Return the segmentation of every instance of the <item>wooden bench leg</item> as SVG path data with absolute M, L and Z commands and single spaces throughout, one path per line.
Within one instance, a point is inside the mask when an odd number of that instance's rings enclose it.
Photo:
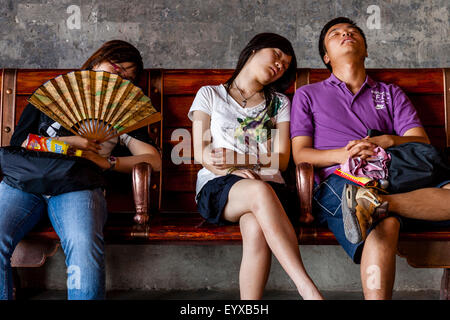
M 449 268 L 445 268 L 447 269 L 444 269 L 442 278 L 441 282 L 440 299 L 443 300 L 450 300 L 450 270 Z
M 134 220 L 138 226 L 147 226 L 149 221 L 149 196 L 150 184 L 152 168 L 150 164 L 142 162 L 137 164 L 133 168 L 132 172 L 133 186 L 133 192 L 136 210 L 136 214 Z

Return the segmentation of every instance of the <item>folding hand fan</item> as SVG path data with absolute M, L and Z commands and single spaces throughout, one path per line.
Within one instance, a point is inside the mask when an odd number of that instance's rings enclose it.
M 48 116 L 59 123 L 65 128 L 75 134 L 102 142 L 144 126 L 161 120 L 161 115 L 153 106 L 149 98 L 143 93 L 141 89 L 117 75 L 102 71 L 81 70 L 83 71 L 74 71 L 57 77 L 47 82 L 37 89 L 28 100 L 33 105 Z

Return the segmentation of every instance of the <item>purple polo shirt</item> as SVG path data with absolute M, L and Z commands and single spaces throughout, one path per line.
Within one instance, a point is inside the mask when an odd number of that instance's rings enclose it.
M 412 104 L 406 95 L 398 86 L 375 81 L 367 76 L 364 83 L 358 92 L 354 94 L 347 88 L 346 84 L 332 74 L 329 78 L 321 82 L 311 84 L 300 87 L 295 93 L 291 109 L 291 120 L 290 124 L 291 138 L 298 136 L 308 136 L 313 138 L 313 147 L 320 150 L 335 149 L 345 147 L 349 141 L 364 138 L 367 134 L 367 129 L 376 129 L 387 134 L 393 134 L 401 136 L 408 130 L 415 127 L 423 127 Z M 332 173 L 340 164 L 318 170 L 316 177 L 316 183 L 322 181 Z

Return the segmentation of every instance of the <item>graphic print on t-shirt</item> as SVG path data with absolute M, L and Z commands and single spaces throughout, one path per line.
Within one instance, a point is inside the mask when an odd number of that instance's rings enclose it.
M 275 95 L 272 100 L 268 108 L 265 109 L 255 117 L 250 117 L 248 116 L 243 119 L 241 118 L 237 118 L 238 123 L 239 121 L 240 126 L 236 128 L 234 135 L 235 139 L 240 143 L 246 146 L 251 145 L 256 145 L 256 143 L 262 143 L 266 142 L 271 139 L 271 130 L 276 128 L 276 120 L 275 118 L 282 104 L 281 100 Z
M 375 107 L 375 109 L 380 110 L 385 109 L 386 105 L 386 102 L 390 100 L 390 96 L 389 92 L 371 90 L 372 95 Z

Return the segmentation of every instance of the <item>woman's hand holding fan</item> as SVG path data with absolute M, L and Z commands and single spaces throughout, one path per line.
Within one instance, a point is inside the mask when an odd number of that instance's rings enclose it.
M 69 144 L 75 148 L 78 149 L 85 151 L 89 151 L 93 152 L 98 153 L 101 148 L 100 144 L 95 141 L 84 137 L 78 136 L 66 136 L 62 137 L 58 137 L 58 140 L 63 141 Z

